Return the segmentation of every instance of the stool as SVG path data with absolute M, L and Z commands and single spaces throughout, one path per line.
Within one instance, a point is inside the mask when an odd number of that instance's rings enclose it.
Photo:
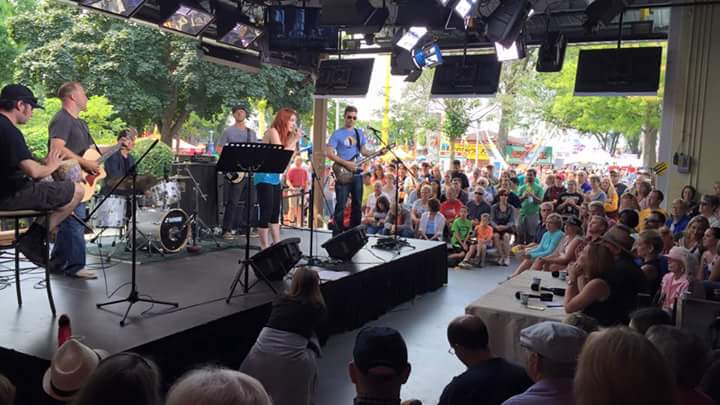
M 20 229 L 19 222 L 21 218 L 37 218 L 44 217 L 46 225 L 49 223 L 49 219 L 50 211 L 26 210 L 19 210 L 15 211 L 0 211 L 0 219 L 10 219 L 14 220 L 14 238 L 13 245 L 14 249 L 15 275 L 16 290 L 18 306 L 22 306 L 22 299 L 20 281 L 20 263 L 19 252 L 16 246 L 20 236 Z M 57 314 L 52 294 L 49 270 L 45 265 L 45 282 L 46 290 L 50 306 L 53 316 Z M 45 264 L 49 262 L 49 245 L 50 235 L 48 231 L 43 239 L 43 252 Z

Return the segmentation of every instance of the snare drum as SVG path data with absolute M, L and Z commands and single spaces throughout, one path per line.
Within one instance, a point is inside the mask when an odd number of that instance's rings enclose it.
M 126 206 L 127 202 L 126 197 L 110 196 L 100 205 L 95 214 L 94 226 L 100 228 L 121 228 L 125 225 L 126 211 Z M 101 200 L 97 200 L 96 203 L 100 201 Z

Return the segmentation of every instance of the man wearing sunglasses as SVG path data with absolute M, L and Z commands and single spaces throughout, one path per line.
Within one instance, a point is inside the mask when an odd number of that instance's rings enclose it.
M 345 230 L 343 226 L 343 213 L 348 197 L 351 197 L 351 207 L 350 228 L 361 224 L 362 214 L 361 210 L 363 187 L 361 175 L 355 161 L 361 155 L 367 156 L 372 153 L 367 148 L 367 138 L 361 129 L 355 128 L 357 117 L 357 107 L 347 106 L 344 112 L 344 126 L 333 133 L 328 141 L 326 148 L 326 154 L 327 158 L 338 164 L 343 166 L 351 172 L 355 173 L 350 183 L 342 184 L 338 181 L 335 186 L 336 198 L 336 203 L 334 211 L 334 224 L 333 235 L 339 234 Z

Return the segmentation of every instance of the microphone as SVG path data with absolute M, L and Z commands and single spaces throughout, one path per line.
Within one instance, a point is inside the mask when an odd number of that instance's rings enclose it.
M 553 297 L 553 294 L 549 293 L 542 293 L 538 295 L 536 294 L 527 294 L 529 298 L 536 298 L 541 300 L 542 301 L 552 301 Z M 520 294 L 523 292 L 519 291 L 518 290 L 515 294 L 515 299 L 520 299 Z
M 543 291 L 546 291 L 558 296 L 564 296 L 566 291 L 564 288 L 554 288 L 543 287 L 539 288 Z

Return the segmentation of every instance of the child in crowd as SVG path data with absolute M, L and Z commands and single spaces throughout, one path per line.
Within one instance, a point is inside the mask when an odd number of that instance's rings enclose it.
M 452 249 L 448 259 L 455 260 L 461 260 L 465 257 L 469 250 L 473 227 L 472 222 L 468 217 L 468 209 L 464 206 L 460 206 L 458 217 L 453 220 L 451 227 L 451 241 Z
M 668 260 L 668 268 L 669 272 L 662 278 L 661 290 L 662 296 L 662 308 L 668 311 L 672 311 L 676 301 L 682 294 L 688 290 L 689 284 L 689 275 L 694 273 L 696 260 L 694 255 L 689 252 L 686 248 L 678 247 L 673 247 L 667 256 Z
M 444 229 L 446 222 L 443 214 L 439 212 L 440 208 L 440 202 L 435 197 L 428 202 L 428 210 L 422 214 L 420 224 L 418 228 L 418 237 L 421 239 L 442 241 Z
M 481 215 L 480 223 L 475 228 L 476 244 L 471 245 L 469 250 L 460 266 L 463 267 L 471 267 L 475 265 L 479 265 L 479 267 L 484 267 L 487 249 L 488 247 L 492 246 L 493 233 L 493 229 L 490 223 L 490 215 L 486 213 Z

